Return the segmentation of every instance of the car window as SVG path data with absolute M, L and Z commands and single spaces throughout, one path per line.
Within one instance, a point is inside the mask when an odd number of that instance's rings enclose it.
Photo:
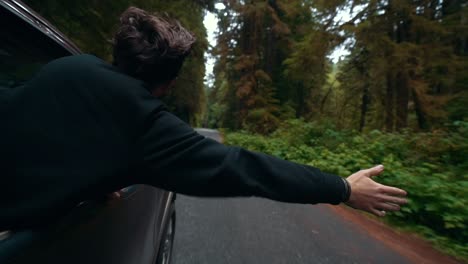
M 19 86 L 31 78 L 41 66 L 54 59 L 65 56 L 70 55 L 68 51 L 48 36 L 13 13 L 0 5 L 0 86 L 13 88 Z

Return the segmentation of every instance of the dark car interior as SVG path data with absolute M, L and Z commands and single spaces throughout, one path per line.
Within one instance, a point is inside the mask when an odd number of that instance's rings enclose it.
M 14 14 L 3 8 L 0 8 L 0 65 L 0 86 L 13 88 L 20 85 L 31 78 L 36 71 L 44 64 L 53 59 L 69 55 L 70 54 L 53 40 L 42 33 Z

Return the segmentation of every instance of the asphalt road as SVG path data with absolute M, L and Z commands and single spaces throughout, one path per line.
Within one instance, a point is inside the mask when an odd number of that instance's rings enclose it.
M 200 134 L 213 139 L 219 142 L 221 142 L 223 141 L 222 137 L 218 131 L 213 129 L 199 128 L 194 129 Z
M 234 264 L 241 263 L 269 264 L 284 263 L 290 264 L 301 263 L 409 263 L 409 261 L 367 234 L 361 229 L 345 221 L 342 217 L 323 205 L 313 206 L 281 203 L 260 198 L 206 199 L 190 197 L 179 195 L 176 202 L 177 214 L 177 223 L 174 250 L 174 264 L 202 263 L 211 264 L 230 263 Z
M 259 198 L 205 199 L 179 195 L 176 201 L 177 223 L 174 249 L 173 264 L 191 264 L 195 263 L 212 264 L 253 264 L 335 263 L 410 263 L 409 261 L 353 224 L 348 222 L 342 217 L 323 205 L 314 206 L 282 203 Z M 200 134 L 222 141 L 218 131 L 206 129 L 196 129 Z

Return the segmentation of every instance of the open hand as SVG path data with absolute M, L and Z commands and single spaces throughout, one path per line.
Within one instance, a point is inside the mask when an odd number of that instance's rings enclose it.
M 350 197 L 346 204 L 356 209 L 366 211 L 378 216 L 385 216 L 387 211 L 396 211 L 400 210 L 400 205 L 406 204 L 407 200 L 403 198 L 407 194 L 404 190 L 380 184 L 371 179 L 371 177 L 376 176 L 382 173 L 384 169 L 384 165 L 379 165 L 372 168 L 359 171 L 346 178 L 351 188 L 351 192 Z

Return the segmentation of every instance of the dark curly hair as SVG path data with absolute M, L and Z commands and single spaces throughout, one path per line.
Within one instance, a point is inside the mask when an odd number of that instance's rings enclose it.
M 121 15 L 119 27 L 113 38 L 113 64 L 122 70 L 127 74 L 136 78 L 142 80 L 152 86 L 160 84 L 172 80 L 176 78 L 185 59 L 196 40 L 193 34 L 187 30 L 177 21 L 164 16 L 149 13 L 141 9 L 134 7 L 130 7 Z

